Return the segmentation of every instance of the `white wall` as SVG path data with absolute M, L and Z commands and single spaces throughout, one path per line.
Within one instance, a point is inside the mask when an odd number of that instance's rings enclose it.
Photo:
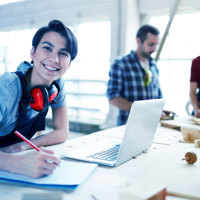
M 136 49 L 136 33 L 141 24 L 138 2 L 137 0 L 127 0 L 122 2 L 126 3 L 126 5 L 123 11 L 122 12 L 123 21 L 122 24 L 122 31 L 123 36 L 122 43 L 121 53 L 129 53 L 130 50 L 135 49 Z

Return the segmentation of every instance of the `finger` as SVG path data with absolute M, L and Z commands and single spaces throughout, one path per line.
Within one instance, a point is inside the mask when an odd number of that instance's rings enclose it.
M 45 167 L 50 169 L 54 169 L 59 166 L 60 163 L 58 162 L 53 162 L 49 160 L 44 161 L 46 162 Z
M 39 176 L 47 175 L 51 175 L 52 174 L 54 170 L 53 169 L 43 168 L 42 168 L 40 172 L 41 175 Z
M 55 153 L 51 150 L 43 148 L 45 147 L 40 147 L 41 150 L 45 152 L 50 154 L 54 154 Z
M 47 161 L 51 163 L 57 164 L 58 166 L 60 163 L 60 159 L 55 156 L 54 156 L 47 154 L 45 156 L 45 161 Z

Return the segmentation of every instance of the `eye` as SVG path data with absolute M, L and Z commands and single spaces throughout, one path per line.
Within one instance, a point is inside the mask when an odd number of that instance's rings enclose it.
M 59 55 L 68 57 L 69 55 L 69 53 L 64 51 L 60 52 L 59 51 Z
M 48 51 L 52 51 L 52 48 L 48 46 L 43 46 L 44 49 Z
M 155 47 L 159 44 L 151 43 L 150 43 L 149 46 L 151 47 Z

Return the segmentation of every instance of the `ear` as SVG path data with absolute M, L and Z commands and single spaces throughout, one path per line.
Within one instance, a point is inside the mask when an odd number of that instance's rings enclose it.
M 32 48 L 30 54 L 31 59 L 33 60 L 35 56 L 35 49 L 32 45 Z
M 139 37 L 136 39 L 138 46 L 142 45 L 141 44 L 141 41 Z

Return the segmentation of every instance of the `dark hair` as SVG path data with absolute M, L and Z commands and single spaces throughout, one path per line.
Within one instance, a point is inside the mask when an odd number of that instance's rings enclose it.
M 41 27 L 35 34 L 32 41 L 32 46 L 36 49 L 42 38 L 47 32 L 51 32 L 52 31 L 58 33 L 66 39 L 66 47 L 67 51 L 70 55 L 72 60 L 76 57 L 78 49 L 77 41 L 74 35 L 70 29 L 64 25 L 61 21 L 57 20 L 51 20 L 48 24 L 48 26 Z
M 147 34 L 150 33 L 157 36 L 158 35 L 160 34 L 159 30 L 157 28 L 150 25 L 145 25 L 141 27 L 140 27 L 138 31 L 137 30 L 136 38 L 140 38 L 141 42 L 143 43 L 147 38 Z

